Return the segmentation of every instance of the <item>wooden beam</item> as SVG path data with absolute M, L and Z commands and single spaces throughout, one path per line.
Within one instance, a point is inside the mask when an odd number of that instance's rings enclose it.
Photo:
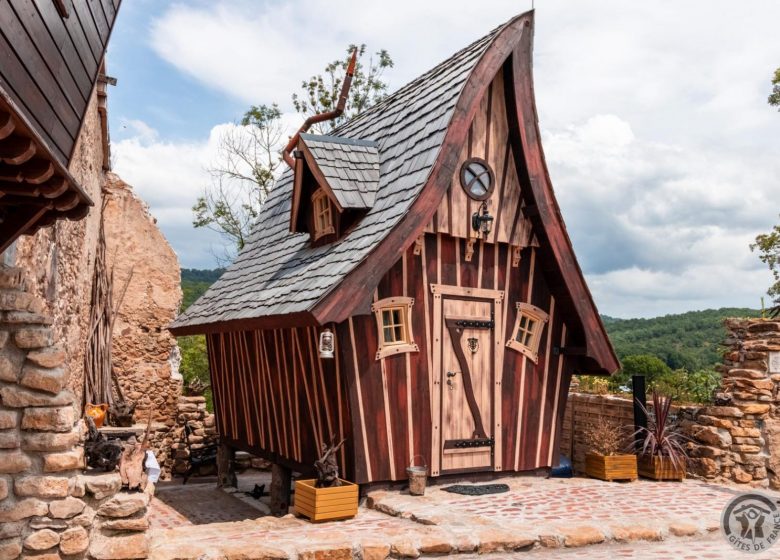
M 13 119 L 10 113 L 0 111 L 0 140 L 4 139 L 11 135 L 14 131 L 16 127 Z
M 0 181 L 0 192 L 6 195 L 12 195 L 30 197 L 36 197 L 40 196 L 40 187 L 14 182 Z
M 43 214 L 47 212 L 47 208 L 35 207 L 28 206 L 16 209 L 12 212 L 8 212 L 3 215 L 0 224 L 0 253 L 4 252 L 18 236 L 24 234 Z
M 50 161 L 37 158 L 20 165 L 0 164 L 0 180 L 21 182 L 25 182 L 38 185 L 43 183 L 50 179 L 54 174 L 54 167 Z
M 553 355 L 557 355 L 583 356 L 587 355 L 587 348 L 583 346 L 584 347 L 564 346 L 555 346 L 553 349 Z
M 79 198 L 78 193 L 71 191 L 58 198 L 54 200 L 54 207 L 59 211 L 67 211 L 72 209 L 76 207 L 79 203 Z
M 31 139 L 16 136 L 12 136 L 0 142 L 0 160 L 13 165 L 20 165 L 30 160 L 36 153 L 36 148 Z
M 62 195 L 68 190 L 69 186 L 68 182 L 63 178 L 59 176 L 55 176 L 40 186 L 41 195 L 46 198 L 56 198 Z

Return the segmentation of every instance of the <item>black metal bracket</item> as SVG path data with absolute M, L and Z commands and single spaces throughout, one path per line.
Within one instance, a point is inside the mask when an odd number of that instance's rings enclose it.
M 489 321 L 469 320 L 455 320 L 455 326 L 463 328 L 478 328 L 491 329 L 495 329 L 494 312 L 491 312 L 491 318 Z
M 494 447 L 495 443 L 494 438 L 479 438 L 475 439 L 471 439 L 449 440 L 445 442 L 445 449 L 450 448 L 459 448 L 457 449 L 465 448 Z

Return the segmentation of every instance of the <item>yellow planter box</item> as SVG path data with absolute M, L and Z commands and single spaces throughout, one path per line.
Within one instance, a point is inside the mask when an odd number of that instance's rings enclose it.
M 357 515 L 359 491 L 359 485 L 340 479 L 343 486 L 326 488 L 315 488 L 316 479 L 295 480 L 294 509 L 296 514 L 306 517 L 313 522 L 340 520 L 351 518 Z
M 639 473 L 641 476 L 657 480 L 675 480 L 682 481 L 685 477 L 685 468 L 676 468 L 668 457 L 652 456 L 654 457 L 643 457 L 639 459 Z
M 631 454 L 612 455 L 606 456 L 593 453 L 586 454 L 586 472 L 589 476 L 603 480 L 611 481 L 616 480 L 626 480 L 633 481 L 638 478 L 637 467 L 637 459 L 635 455 Z

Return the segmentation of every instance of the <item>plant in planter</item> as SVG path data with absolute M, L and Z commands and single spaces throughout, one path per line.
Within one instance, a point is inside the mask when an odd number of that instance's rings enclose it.
M 599 417 L 595 422 L 587 426 L 583 431 L 585 443 L 588 448 L 585 467 L 586 472 L 589 476 L 609 481 L 618 480 L 628 480 L 632 481 L 638 479 L 637 468 L 637 460 L 634 454 L 619 453 L 624 446 L 625 433 L 623 428 L 615 425 L 603 417 Z
M 652 414 L 640 403 L 648 419 L 648 428 L 640 427 L 634 435 L 639 454 L 638 466 L 640 475 L 657 480 L 684 480 L 686 471 L 687 457 L 683 444 L 689 439 L 680 433 L 670 414 L 672 402 L 671 397 L 665 397 L 654 391 L 652 396 L 653 406 Z
M 295 498 L 294 507 L 297 514 L 307 517 L 314 522 L 346 519 L 356 516 L 358 507 L 358 485 L 340 478 L 336 455 L 337 451 L 343 444 L 345 439 L 337 444 L 322 445 L 323 455 L 314 463 L 317 479 L 296 480 L 295 485 Z

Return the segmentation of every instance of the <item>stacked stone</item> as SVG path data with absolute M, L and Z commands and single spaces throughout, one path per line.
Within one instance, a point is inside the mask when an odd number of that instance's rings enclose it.
M 43 307 L 40 301 L 25 290 L 22 269 L 2 267 L 0 271 L 0 559 L 14 558 L 23 553 L 51 552 L 71 555 L 84 553 L 89 545 L 88 532 L 80 515 L 86 504 L 81 499 L 82 493 L 75 483 L 75 476 L 83 461 L 83 451 L 79 444 L 81 437 L 81 424 L 74 406 L 74 395 L 67 389 L 68 373 L 63 364 L 66 357 L 62 350 L 53 345 L 52 319 L 42 313 Z
M 177 427 L 172 445 L 172 472 L 176 474 L 185 473 L 188 467 L 189 448 L 198 449 L 217 442 L 217 434 L 214 415 L 207 412 L 205 396 L 181 396 L 178 401 L 177 412 Z M 186 442 L 184 438 L 184 427 L 187 423 L 193 431 Z
M 780 414 L 778 410 L 780 373 L 769 373 L 769 352 L 780 352 L 780 322 L 757 319 L 730 319 L 725 322 L 730 335 L 726 342 L 729 347 L 720 370 L 723 378 L 715 400 L 722 406 L 709 406 L 696 411 L 685 424 L 688 433 L 698 443 L 690 445 L 691 467 L 694 473 L 714 480 L 727 480 L 752 486 L 780 488 Z
M 122 482 L 118 473 L 93 476 L 81 474 L 84 464 L 82 443 L 84 427 L 75 404 L 76 398 L 66 387 L 68 379 L 65 353 L 54 344 L 50 318 L 42 314 L 41 302 L 25 290 L 22 270 L 0 267 L 0 560 L 34 556 L 40 560 L 59 557 L 80 558 L 86 555 L 102 560 L 115 559 L 145 558 L 149 552 L 146 540 L 148 494 L 118 494 Z

